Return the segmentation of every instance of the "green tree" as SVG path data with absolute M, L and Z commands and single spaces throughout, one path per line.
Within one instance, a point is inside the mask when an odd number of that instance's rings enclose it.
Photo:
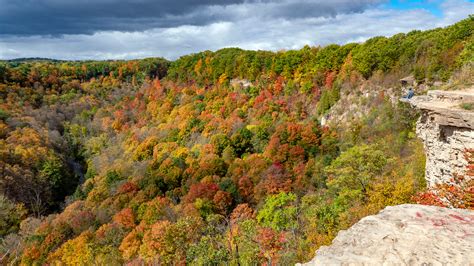
M 223 151 L 231 144 L 230 139 L 224 134 L 216 134 L 211 137 L 211 143 L 214 147 L 215 148 L 218 155 L 222 155 Z
M 19 225 L 22 219 L 25 218 L 27 212 L 22 204 L 16 204 L 11 201 L 3 195 L 0 194 L 0 237 L 4 237 L 7 234 L 15 232 L 19 229 Z
M 296 202 L 296 195 L 292 193 L 286 193 L 282 192 L 278 194 L 270 196 L 266 198 L 264 205 L 260 210 L 257 215 L 257 219 L 258 223 L 265 227 L 269 227 L 275 230 L 280 231 L 284 230 L 295 229 L 297 225 L 296 220 L 297 211 Z
M 239 129 L 237 132 L 232 135 L 231 140 L 232 146 L 237 156 L 239 157 L 246 153 L 254 151 L 253 150 L 252 139 L 253 135 L 251 131 L 244 127 L 244 128 Z
M 365 197 L 369 185 L 371 181 L 381 174 L 388 161 L 385 154 L 374 145 L 362 145 L 358 146 L 355 146 L 344 152 L 327 167 L 325 169 L 329 177 L 327 184 L 329 188 L 334 190 L 341 196 L 352 198 Z

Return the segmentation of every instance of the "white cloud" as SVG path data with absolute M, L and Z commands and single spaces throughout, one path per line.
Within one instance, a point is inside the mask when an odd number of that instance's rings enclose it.
M 273 18 L 261 16 L 250 10 L 234 10 L 239 18 L 223 22 L 215 22 L 211 24 L 202 26 L 183 26 L 160 29 L 154 29 L 141 32 L 126 32 L 112 31 L 98 32 L 92 35 L 65 35 L 60 38 L 40 36 L 22 37 L 11 37 L 0 39 L 0 58 L 33 57 L 45 57 L 63 59 L 125 59 L 158 56 L 174 59 L 181 55 L 204 50 L 214 50 L 226 47 L 240 47 L 246 49 L 263 49 L 267 50 L 296 49 L 306 45 L 323 45 L 334 43 L 360 42 L 374 36 L 388 36 L 401 32 L 406 32 L 416 29 L 426 29 L 449 25 L 465 18 L 474 11 L 474 3 L 461 0 L 447 0 L 441 6 L 444 16 L 438 17 L 424 9 L 406 10 L 391 10 L 378 7 L 374 7 L 358 13 L 348 13 L 324 17 L 277 17 Z M 240 9 L 248 9 L 252 5 L 241 5 Z M 222 9 L 226 7 L 213 7 Z

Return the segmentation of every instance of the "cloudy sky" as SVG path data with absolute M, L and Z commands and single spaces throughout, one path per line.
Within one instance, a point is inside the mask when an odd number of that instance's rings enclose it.
M 0 0 L 0 59 L 9 59 L 21 57 L 44 57 L 60 59 L 126 59 L 159 56 L 174 59 L 181 55 L 204 50 L 215 50 L 226 47 L 273 50 L 300 48 L 305 45 L 324 45 L 335 43 L 359 42 L 371 37 L 382 35 L 387 36 L 416 29 L 426 29 L 449 25 L 474 14 L 474 0 L 289 0 Z

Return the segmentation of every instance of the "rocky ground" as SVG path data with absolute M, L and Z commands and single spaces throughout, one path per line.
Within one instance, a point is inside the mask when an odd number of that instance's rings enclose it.
M 340 232 L 331 245 L 322 247 L 318 250 L 314 259 L 305 265 L 474 265 L 474 211 L 459 209 L 452 209 L 430 206 L 405 204 L 386 208 L 376 215 L 366 217 L 347 230 Z

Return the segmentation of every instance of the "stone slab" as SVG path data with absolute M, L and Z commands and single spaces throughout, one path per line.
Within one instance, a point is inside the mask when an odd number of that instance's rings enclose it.
M 406 204 L 386 208 L 376 215 L 365 217 L 349 229 L 339 233 L 330 246 L 323 246 L 316 253 L 316 257 L 305 265 L 474 265 L 474 211 L 458 209 L 451 209 L 432 206 Z

